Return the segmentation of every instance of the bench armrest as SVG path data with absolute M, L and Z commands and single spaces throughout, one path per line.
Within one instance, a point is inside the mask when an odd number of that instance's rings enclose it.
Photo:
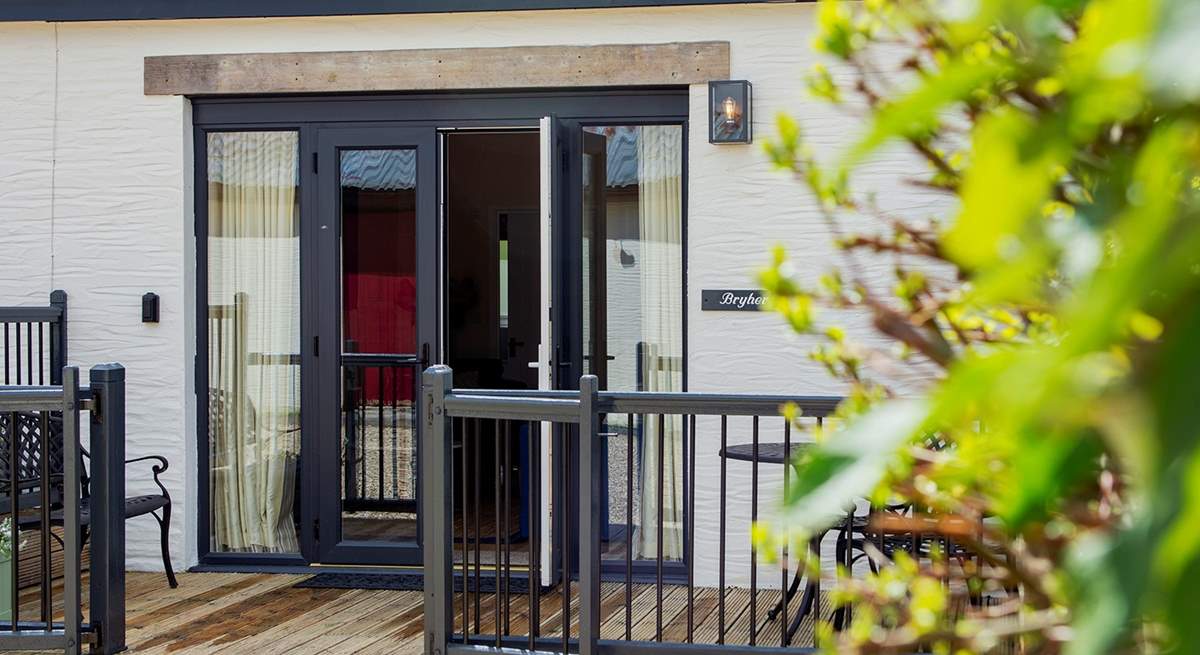
M 125 461 L 125 465 L 147 461 L 151 461 L 155 462 L 151 468 L 154 481 L 161 491 L 163 496 L 169 501 L 170 496 L 166 488 L 158 477 L 169 468 L 169 463 L 163 456 L 151 455 L 127 460 Z

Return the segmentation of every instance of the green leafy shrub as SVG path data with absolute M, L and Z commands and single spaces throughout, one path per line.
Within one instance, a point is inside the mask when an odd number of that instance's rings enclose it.
M 948 557 L 896 558 L 876 574 L 842 583 L 837 600 L 853 608 L 853 622 L 841 633 L 821 628 L 825 646 L 841 651 L 989 652 L 1017 639 L 1028 653 L 1200 652 L 1200 478 L 1200 26 L 1200 6 L 1187 0 L 872 0 L 854 4 L 822 1 L 814 46 L 831 60 L 810 73 L 808 87 L 817 98 L 868 113 L 864 133 L 833 161 L 818 160 L 804 140 L 801 124 L 783 115 L 766 153 L 809 188 L 837 238 L 841 265 L 821 280 L 798 279 L 783 248 L 760 278 L 771 306 L 797 331 L 826 337 L 812 355 L 852 389 L 841 409 L 846 428 L 826 433 L 797 465 L 780 523 L 755 532 L 760 543 L 828 527 L 829 511 L 853 498 L 912 503 L 931 511 L 931 528 L 982 554 L 982 567 Z M 928 165 L 908 180 L 947 200 L 942 216 L 900 215 L 854 184 L 854 172 L 897 143 Z M 832 321 L 828 307 L 862 311 L 898 347 L 886 351 L 855 341 Z M 899 393 L 868 363 L 882 360 L 903 366 L 933 365 L 937 372 L 919 393 Z M 866 262 L 879 256 L 894 262 L 894 280 L 885 286 L 868 274 Z M 965 598 L 1015 589 L 1000 606 L 972 605 Z

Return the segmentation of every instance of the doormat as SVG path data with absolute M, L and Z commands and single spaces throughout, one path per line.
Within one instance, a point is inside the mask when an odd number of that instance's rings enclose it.
M 294 585 L 293 588 L 314 588 L 391 590 L 404 591 L 423 591 L 423 575 L 410 573 L 400 574 L 378 574 L 327 572 L 317 574 Z M 508 580 L 508 591 L 510 595 L 529 594 L 528 579 L 515 577 Z M 481 576 L 478 581 L 480 593 L 496 593 L 496 578 Z M 454 576 L 454 592 L 462 592 L 463 586 L 461 576 Z M 468 578 L 470 592 L 476 592 L 476 579 L 472 576 Z

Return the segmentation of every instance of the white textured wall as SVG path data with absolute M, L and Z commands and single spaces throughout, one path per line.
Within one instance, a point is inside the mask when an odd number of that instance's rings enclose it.
M 765 5 L 322 18 L 45 24 L 0 24 L 0 304 L 43 301 L 53 287 L 70 293 L 71 362 L 83 366 L 115 359 L 129 368 L 129 455 L 161 453 L 173 462 L 167 478 L 178 504 L 171 543 L 179 565 L 195 563 L 195 422 L 190 360 L 194 350 L 190 114 L 186 99 L 142 95 L 142 61 L 148 55 L 244 52 L 730 40 L 733 77 L 753 81 L 755 130 L 759 142 L 771 134 L 775 113 L 785 110 L 801 118 L 807 136 L 826 152 L 845 142 L 861 128 L 856 120 L 806 97 L 799 80 L 815 59 L 809 50 L 815 7 L 806 3 Z M 813 202 L 796 182 L 771 170 L 759 146 L 710 146 L 705 135 L 706 86 L 691 89 L 690 177 L 688 191 L 689 378 L 691 390 L 815 393 L 837 393 L 823 372 L 806 358 L 812 342 L 793 336 L 770 314 L 700 312 L 700 289 L 752 287 L 772 243 L 785 242 L 798 256 L 799 268 L 813 279 L 832 264 L 829 234 Z M 894 177 L 914 169 L 911 160 L 898 156 L 881 158 L 866 176 L 889 206 L 911 208 L 927 207 L 929 199 Z M 129 563 L 136 568 L 158 567 L 155 525 L 147 517 L 129 524 Z M 715 522 L 716 450 L 711 441 L 698 449 L 702 465 L 699 523 Z M 715 582 L 715 530 L 700 530 L 700 581 Z M 162 295 L 162 323 L 140 324 L 139 299 L 149 289 Z M 731 510 L 730 540 L 743 540 L 749 513 L 744 507 Z M 749 465 L 730 464 L 730 488 L 748 486 Z M 746 550 L 730 559 L 731 580 L 746 570 Z M 873 275 L 887 276 L 889 263 L 873 267 Z M 766 566 L 760 578 L 778 579 Z M 146 478 L 133 475 L 131 487 Z

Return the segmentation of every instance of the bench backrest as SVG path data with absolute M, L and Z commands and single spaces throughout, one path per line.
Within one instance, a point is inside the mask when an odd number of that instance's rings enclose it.
M 67 365 L 67 295 L 64 290 L 51 291 L 49 304 L 42 306 L 14 306 L 0 307 L 0 385 L 61 385 L 62 368 Z

